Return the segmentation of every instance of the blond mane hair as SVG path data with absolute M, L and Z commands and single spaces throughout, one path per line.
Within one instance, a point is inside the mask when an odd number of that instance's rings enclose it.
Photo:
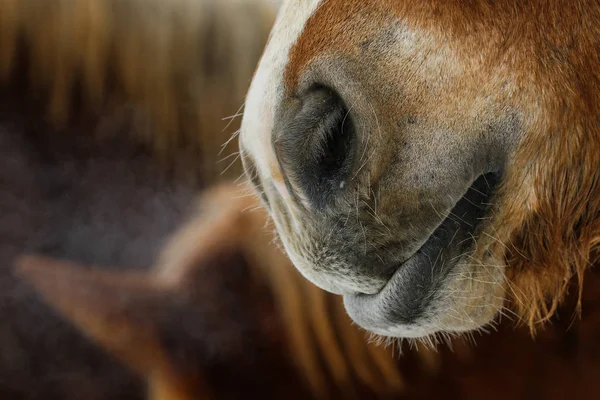
M 127 123 L 127 130 L 156 150 L 160 158 L 168 160 L 185 152 L 197 161 L 201 159 L 204 178 L 209 182 L 238 176 L 241 171 L 237 165 L 221 177 L 221 173 L 233 158 L 220 164 L 216 161 L 238 149 L 234 140 L 219 156 L 222 145 L 238 127 L 240 121 L 234 117 L 240 111 L 249 82 L 265 43 L 276 13 L 276 5 L 274 1 L 204 0 L 23 0 L 4 0 L 0 5 L 0 86 L 16 86 L 18 97 L 38 100 L 51 127 L 61 128 L 85 117 L 94 121 L 93 125 L 101 136 L 119 134 L 119 124 Z

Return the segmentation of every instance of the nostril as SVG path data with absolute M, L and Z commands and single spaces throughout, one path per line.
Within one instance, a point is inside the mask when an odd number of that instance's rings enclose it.
M 330 89 L 318 87 L 306 95 L 298 112 L 287 119 L 275 133 L 273 143 L 278 159 L 291 184 L 301 191 L 314 206 L 319 208 L 327 204 L 332 196 L 345 188 L 346 181 L 352 167 L 353 150 L 356 136 L 354 124 L 349 111 L 340 97 Z
M 349 112 L 344 107 L 340 107 L 338 112 L 332 115 L 330 125 L 324 127 L 324 132 L 318 135 L 313 153 L 315 166 L 322 179 L 332 183 L 340 182 L 345 171 L 346 161 L 349 154 L 354 132 L 352 121 L 349 117 Z

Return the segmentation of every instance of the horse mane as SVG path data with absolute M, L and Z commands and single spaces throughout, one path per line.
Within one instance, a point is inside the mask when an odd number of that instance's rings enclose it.
M 245 96 L 248 84 L 265 43 L 275 16 L 276 6 L 260 0 L 243 2 L 232 0 L 86 0 L 70 1 L 6 0 L 0 3 L 0 87 L 13 89 L 5 96 L 36 104 L 50 127 L 60 130 L 84 118 L 102 138 L 122 134 L 120 126 L 126 124 L 128 133 L 151 147 L 162 160 L 173 158 L 184 150 L 203 163 L 203 174 L 210 180 L 217 180 L 222 169 L 216 162 L 221 146 L 239 124 L 233 120 L 227 133 L 223 133 L 227 117 L 237 114 Z M 233 151 L 235 142 L 223 154 Z M 239 174 L 239 169 L 224 178 Z

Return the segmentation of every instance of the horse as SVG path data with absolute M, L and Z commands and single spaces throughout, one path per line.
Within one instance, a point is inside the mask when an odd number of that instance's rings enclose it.
M 582 290 L 586 270 L 598 263 L 600 235 L 600 62 L 600 3 L 594 0 L 520 1 L 305 0 L 283 4 L 247 96 L 240 145 L 245 170 L 269 210 L 287 253 L 300 272 L 317 286 L 343 297 L 346 309 L 357 325 L 385 337 L 416 338 L 447 337 L 490 327 L 503 313 L 530 327 L 532 334 L 553 316 L 569 290 Z M 580 303 L 575 304 L 575 313 L 581 313 Z
M 582 399 L 595 382 L 594 314 L 565 334 L 561 320 L 555 321 L 556 330 L 542 332 L 533 346 L 523 332 L 500 326 L 498 335 L 478 338 L 476 350 L 457 339 L 451 343 L 455 352 L 431 350 L 418 344 L 419 352 L 404 348 L 401 356 L 353 325 L 339 297 L 318 289 L 297 272 L 271 235 L 273 228 L 256 198 L 246 196 L 246 185 L 214 184 L 234 179 L 241 170 L 229 154 L 236 146 L 235 136 L 218 155 L 229 136 L 221 117 L 236 115 L 277 11 L 269 1 L 204 0 L 200 1 L 53 1 L 7 0 L 0 3 L 0 144 L 4 153 L 0 197 L 0 249 L 6 263 L 0 271 L 0 349 L 0 396 L 13 399 L 147 398 L 177 400 L 235 398 L 259 393 L 264 398 L 421 398 L 425 397 L 480 398 L 482 394 L 513 397 L 533 392 L 577 394 Z M 502 380 L 497 376 L 509 367 L 522 372 L 522 379 Z M 585 310 L 593 310 L 594 298 L 582 298 Z M 518 360 L 506 355 L 508 345 L 520 353 Z M 236 131 L 237 120 L 228 117 L 229 131 Z M 587 279 L 588 293 L 594 293 L 593 280 Z

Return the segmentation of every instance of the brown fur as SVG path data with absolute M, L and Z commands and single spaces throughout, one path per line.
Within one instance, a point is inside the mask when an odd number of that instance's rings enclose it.
M 597 247 L 600 242 L 600 176 L 598 172 L 600 144 L 600 3 L 594 0 L 519 3 L 511 0 L 495 1 L 398 1 L 376 0 L 367 2 L 357 1 L 326 0 L 308 21 L 299 40 L 292 49 L 285 74 L 286 89 L 293 93 L 306 67 L 323 53 L 343 54 L 356 51 L 354 45 L 361 37 L 368 38 L 378 27 L 367 21 L 381 17 L 381 12 L 389 12 L 414 28 L 423 29 L 446 38 L 457 55 L 477 65 L 473 48 L 484 64 L 473 68 L 482 76 L 498 75 L 498 80 L 506 79 L 514 88 L 505 102 L 524 110 L 525 134 L 497 200 L 495 243 L 490 245 L 493 252 L 508 262 L 506 295 L 533 332 L 537 325 L 551 317 L 566 294 L 572 277 L 576 278 L 581 289 L 585 270 L 599 262 Z M 361 12 L 363 24 L 345 25 L 342 35 L 339 25 L 346 21 L 345 16 Z M 464 78 L 474 81 L 480 78 L 471 76 Z

